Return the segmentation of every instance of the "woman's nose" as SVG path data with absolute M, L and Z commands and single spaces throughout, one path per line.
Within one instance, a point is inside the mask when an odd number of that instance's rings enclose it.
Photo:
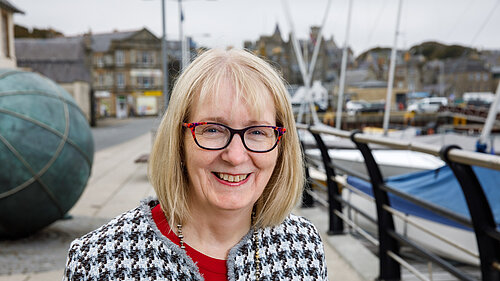
M 249 151 L 246 149 L 243 143 L 241 136 L 237 134 L 235 134 L 229 144 L 224 150 L 222 154 L 222 159 L 234 165 L 237 165 L 247 160 Z

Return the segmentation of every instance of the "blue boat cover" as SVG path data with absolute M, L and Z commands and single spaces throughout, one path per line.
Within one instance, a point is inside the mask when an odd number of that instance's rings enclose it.
M 464 216 L 470 219 L 470 216 L 464 195 L 461 188 L 450 167 L 446 165 L 437 169 L 394 176 L 386 179 L 386 185 L 395 189 Z M 479 179 L 491 208 L 497 227 L 500 227 L 500 171 L 474 166 L 473 169 Z M 435 213 L 392 194 L 389 192 L 389 199 L 392 207 L 402 212 L 444 224 L 464 229 L 471 229 L 456 222 L 440 216 Z M 367 194 L 373 196 L 371 183 L 365 181 L 355 177 L 349 176 L 347 182 Z

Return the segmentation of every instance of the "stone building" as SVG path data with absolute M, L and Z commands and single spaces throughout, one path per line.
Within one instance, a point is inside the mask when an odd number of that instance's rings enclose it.
M 163 76 L 161 46 L 161 39 L 157 37 L 147 29 L 143 28 L 139 30 L 123 32 L 116 32 L 97 34 L 85 34 L 90 41 L 91 57 L 91 71 L 93 87 L 95 92 L 97 116 L 113 116 L 119 118 L 137 115 L 156 115 L 164 110 L 165 102 L 163 91 Z M 181 41 L 167 41 L 167 46 L 169 81 L 176 77 L 180 69 L 181 51 Z M 173 83 L 169 83 L 170 89 Z
M 484 61 L 478 58 L 459 58 L 457 59 L 449 59 L 444 61 L 442 73 L 438 76 L 444 85 L 444 95 L 449 97 L 452 93 L 456 99 L 462 99 L 464 92 L 490 92 L 492 87 L 492 79 L 490 70 L 486 66 Z
M 43 39 L 16 39 L 16 48 L 20 54 L 19 66 L 36 71 L 54 80 L 70 91 L 86 114 L 90 115 L 89 119 L 110 116 L 121 118 L 133 115 L 156 115 L 164 109 L 162 60 L 161 53 L 161 40 L 145 28 L 139 30 L 123 32 L 114 32 L 98 34 L 88 33 L 80 36 Z M 170 81 L 177 75 L 179 68 L 180 54 L 180 41 L 167 41 Z M 88 97 L 87 101 L 82 97 Z
M 269 36 L 264 35 L 260 36 L 259 40 L 254 43 L 247 41 L 243 44 L 246 49 L 253 50 L 255 54 L 265 58 L 277 68 L 282 73 L 284 77 L 290 77 L 289 62 L 289 54 L 288 45 L 282 38 L 281 32 L 278 25 L 276 25 L 275 30 L 273 34 Z
M 423 88 L 422 77 L 422 67 L 425 61 L 424 57 L 420 55 L 410 55 L 410 53 L 405 51 L 398 51 L 397 56 L 394 77 L 394 82 L 393 87 L 400 89 L 407 89 L 408 93 L 420 92 Z M 406 100 L 400 97 L 398 101 L 406 105 Z M 384 75 L 387 80 L 388 82 L 388 73 Z
M 7 0 L 0 0 L 0 65 L 1 68 L 16 68 L 16 56 L 14 44 L 14 33 L 13 14 L 16 13 L 24 14 L 25 13 L 17 8 Z
M 334 85 L 332 84 L 338 81 L 342 57 L 342 49 L 337 46 L 332 36 L 330 39 L 323 38 L 319 50 L 318 56 L 313 74 L 313 80 L 319 80 L 325 83 Z M 305 54 L 305 62 L 311 62 L 313 55 L 315 46 L 318 41 L 319 30 L 320 28 L 316 26 L 312 26 L 310 29 L 309 40 L 300 40 L 300 44 L 303 54 Z M 296 64 L 296 59 L 295 52 L 291 63 Z M 352 58 L 352 53 L 348 56 Z M 352 61 L 350 58 L 348 62 Z
M 115 116 L 119 118 L 124 118 L 130 115 L 156 115 L 161 110 L 162 102 L 162 76 L 161 53 L 161 40 L 145 28 L 136 31 L 104 33 L 100 34 L 86 34 L 91 40 L 90 46 L 92 51 L 91 60 L 91 72 L 96 101 L 98 116 Z
M 500 66 L 493 66 L 492 68 L 491 66 L 492 83 L 491 90 L 492 92 L 496 93 L 498 87 L 500 87 Z
M 276 25 L 274 33 L 269 36 L 262 36 L 255 42 L 247 41 L 243 44 L 245 48 L 254 51 L 256 54 L 266 58 L 281 71 L 286 81 L 290 84 L 296 84 L 300 85 L 304 83 L 302 77 L 296 55 L 293 46 L 291 33 L 288 37 L 288 41 L 284 41 L 278 25 Z M 319 80 L 323 82 L 332 84 L 338 80 L 338 72 L 342 57 L 342 49 L 338 48 L 333 38 L 322 40 L 317 60 L 313 74 L 313 80 Z M 313 26 L 310 31 L 310 38 L 306 40 L 298 40 L 306 65 L 311 61 L 314 49 L 319 31 L 319 27 Z
M 15 42 L 15 47 L 17 55 L 18 67 L 37 72 L 51 79 L 67 90 L 71 94 L 90 123 L 94 125 L 92 102 L 91 82 L 89 57 L 90 51 L 90 46 L 85 42 L 83 37 L 58 37 L 60 38 L 40 39 L 25 39 L 18 38 Z
M 346 100 L 362 100 L 381 103 L 386 99 L 388 81 L 390 66 L 391 52 L 391 48 L 375 48 L 365 52 L 356 59 L 356 68 L 347 71 L 346 76 L 346 89 L 345 94 Z M 406 106 L 407 102 L 406 94 L 410 91 L 415 91 L 422 87 L 420 66 L 422 58 L 409 56 L 409 53 L 399 49 L 396 53 L 396 62 L 395 66 L 393 87 L 391 101 L 391 109 L 399 108 L 399 105 Z
M 420 88 L 421 73 L 419 69 L 424 59 L 422 56 L 411 56 L 406 50 L 396 50 L 396 60 L 394 78 L 394 87 L 405 88 Z M 374 48 L 359 56 L 356 60 L 356 69 L 365 69 L 375 74 L 375 79 L 381 81 L 388 81 L 390 68 L 392 50 L 389 48 Z
M 486 67 L 490 69 L 491 74 L 492 78 L 491 92 L 495 93 L 500 82 L 500 50 L 488 50 L 481 52 L 480 58 L 485 61 L 486 65 Z
M 363 100 L 371 103 L 376 102 L 380 103 L 384 103 L 386 99 L 387 93 L 387 82 L 385 81 L 372 80 L 358 83 L 354 83 L 347 86 L 346 91 L 346 99 L 353 100 Z M 395 85 L 392 91 L 391 102 L 391 110 L 397 110 L 400 103 L 406 106 L 407 101 L 406 94 L 408 93 L 408 89 L 403 87 L 398 87 L 402 85 Z

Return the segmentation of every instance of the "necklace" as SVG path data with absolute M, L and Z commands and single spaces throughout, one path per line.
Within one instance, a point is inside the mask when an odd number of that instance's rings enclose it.
M 260 250 L 260 239 L 259 241 L 257 230 L 255 229 L 252 236 L 253 238 L 253 244 L 255 248 L 254 253 L 255 267 L 256 273 L 255 271 L 256 280 L 259 281 L 260 279 L 261 272 L 260 259 L 259 248 Z M 182 230 L 182 224 L 178 224 L 177 226 L 178 236 L 179 240 L 180 238 L 180 248 L 185 250 L 184 240 L 184 236 Z M 253 225 L 255 215 L 255 211 L 253 211 L 252 214 L 251 224 Z
M 181 249 L 185 249 L 184 241 L 183 239 L 184 237 L 182 231 L 182 226 L 183 225 L 179 224 L 177 226 L 178 233 L 178 237 L 180 240 L 180 247 Z
M 258 237 L 257 229 L 254 229 L 253 234 L 253 240 L 255 248 L 254 257 L 256 270 L 255 277 L 256 275 L 256 280 L 259 281 L 260 279 L 261 272 L 260 259 L 259 248 L 260 250 L 260 241 Z M 256 214 L 255 210 L 255 206 L 253 207 L 251 218 L 251 225 L 254 225 L 254 221 Z

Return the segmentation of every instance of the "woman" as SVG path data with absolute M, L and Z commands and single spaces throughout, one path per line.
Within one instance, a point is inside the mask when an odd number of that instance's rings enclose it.
M 210 50 L 201 55 L 184 71 L 175 84 L 168 109 L 159 127 L 150 158 L 149 177 L 159 199 L 144 201 L 141 206 L 116 218 L 109 223 L 71 243 L 65 275 L 67 279 L 118 279 L 193 280 L 327 280 L 322 242 L 314 226 L 305 219 L 289 214 L 301 197 L 303 182 L 302 158 L 290 103 L 282 79 L 267 63 L 246 51 L 234 50 Z

